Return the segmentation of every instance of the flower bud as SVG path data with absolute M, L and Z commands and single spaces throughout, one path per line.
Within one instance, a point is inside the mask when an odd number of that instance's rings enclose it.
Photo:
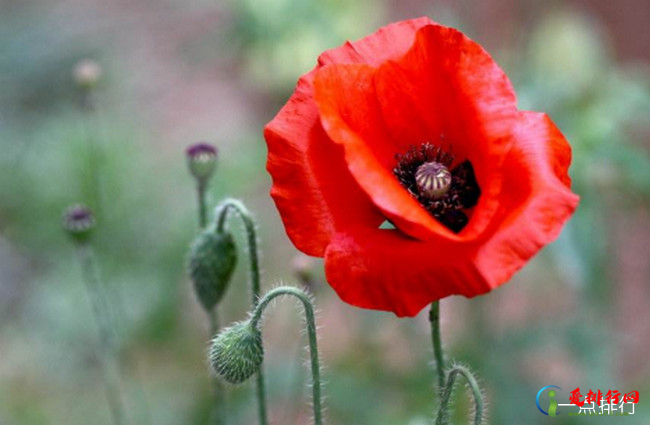
M 301 253 L 294 256 L 291 262 L 291 268 L 294 275 L 301 284 L 308 287 L 313 283 L 315 279 L 314 272 L 314 266 L 315 260 L 311 257 L 310 257 Z
M 83 59 L 77 63 L 74 69 L 73 74 L 74 79 L 78 86 L 84 89 L 90 89 L 96 86 L 102 74 L 102 70 L 98 63 L 89 59 Z
M 229 232 L 223 232 L 205 231 L 196 238 L 191 247 L 189 257 L 189 273 L 194 285 L 195 292 L 200 302 L 206 311 L 211 311 L 224 295 L 233 274 L 237 260 L 237 252 L 233 237 Z
M 87 241 L 89 238 L 95 225 L 94 215 L 90 209 L 83 205 L 78 204 L 69 207 L 63 214 L 63 228 L 75 241 L 81 243 Z
M 186 154 L 188 161 L 188 166 L 191 173 L 200 183 L 206 183 L 214 173 L 216 166 L 217 155 L 218 153 L 217 148 L 207 143 L 202 142 L 192 145 L 186 149 Z
M 264 353 L 260 329 L 252 326 L 250 321 L 244 321 L 236 324 L 222 331 L 212 342 L 209 354 L 209 360 L 212 367 L 216 374 L 232 384 L 237 384 L 242 383 L 259 371 L 263 361 L 263 357 Z

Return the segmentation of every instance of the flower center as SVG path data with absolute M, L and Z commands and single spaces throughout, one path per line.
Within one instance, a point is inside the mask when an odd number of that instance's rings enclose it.
M 447 193 L 451 186 L 452 181 L 452 177 L 451 173 L 446 166 L 437 162 L 426 162 L 418 167 L 415 174 L 415 180 L 420 195 L 433 200 L 442 198 Z
M 453 155 L 430 143 L 425 143 L 418 147 L 413 146 L 404 154 L 396 155 L 397 164 L 392 171 L 398 180 L 421 205 L 435 218 L 451 230 L 458 233 L 466 226 L 469 220 L 468 215 L 469 209 L 476 205 L 480 196 L 480 189 L 475 177 L 473 168 L 470 162 L 466 160 L 451 168 L 454 161 Z

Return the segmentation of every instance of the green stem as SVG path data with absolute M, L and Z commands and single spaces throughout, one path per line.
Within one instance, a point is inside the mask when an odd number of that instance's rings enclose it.
M 260 276 L 259 257 L 257 243 L 256 226 L 251 214 L 242 202 L 238 200 L 229 198 L 221 202 L 217 209 L 217 224 L 216 231 L 220 232 L 224 231 L 226 221 L 227 221 L 229 210 L 233 210 L 240 216 L 245 228 L 250 262 L 251 304 L 254 308 L 259 301 L 261 290 Z
M 101 178 L 101 173 L 103 165 L 101 148 L 94 131 L 97 125 L 96 108 L 92 89 L 83 89 L 80 106 L 83 116 L 82 120 L 84 129 L 89 158 L 88 165 L 88 175 L 90 183 L 90 193 L 87 194 L 88 200 L 95 213 L 98 217 L 102 217 L 103 210 Z
M 83 274 L 83 278 L 98 328 L 99 348 L 99 353 L 104 373 L 104 383 L 113 420 L 115 425 L 127 425 L 125 410 L 120 388 L 119 377 L 119 361 L 113 341 L 113 333 L 105 300 L 101 294 L 101 282 L 95 264 L 92 248 L 88 245 L 78 245 L 77 251 Z
M 473 394 L 475 406 L 474 419 L 474 425 L 482 425 L 484 408 L 482 395 L 478 384 L 474 376 L 470 370 L 460 365 L 454 365 L 449 371 L 447 377 L 447 382 L 441 395 L 441 402 L 435 424 L 438 425 L 447 425 L 449 422 L 449 416 L 448 412 L 450 399 L 452 394 L 456 378 L 460 374 L 466 379 Z
M 234 210 L 243 222 L 245 229 L 249 254 L 250 274 L 251 306 L 255 308 L 260 300 L 261 290 L 261 282 L 259 260 L 257 241 L 256 226 L 251 214 L 242 202 L 236 199 L 228 198 L 221 202 L 217 209 L 217 217 L 216 232 L 223 232 L 228 216 L 229 210 Z M 259 420 L 261 425 L 268 425 L 268 420 L 266 402 L 265 374 L 262 366 L 256 376 L 256 395 L 258 402 L 258 412 Z
M 206 197 L 207 185 L 205 182 L 199 181 L 197 184 L 197 196 L 199 212 L 199 225 L 201 229 L 205 228 L 207 224 L 207 206 Z
M 213 395 L 212 408 L 210 422 L 213 425 L 223 425 L 226 423 L 227 411 L 226 390 L 222 382 L 217 377 L 212 377 L 212 397 Z M 205 228 L 208 222 L 207 215 L 207 202 L 206 198 L 207 186 L 207 181 L 198 180 L 197 185 L 197 193 L 199 225 L 201 229 Z M 219 316 L 217 306 L 214 306 L 212 310 L 207 312 L 210 325 L 210 334 L 214 335 L 218 334 L 220 329 Z
M 275 298 L 284 295 L 290 295 L 299 299 L 303 305 L 306 319 L 309 345 L 312 377 L 313 405 L 314 421 L 315 425 L 322 425 L 321 381 L 320 376 L 320 370 L 314 310 L 308 295 L 303 291 L 297 288 L 291 287 L 278 287 L 268 292 L 260 301 L 253 311 L 251 319 L 251 326 L 258 328 L 265 307 Z
M 429 320 L 431 325 L 431 333 L 435 359 L 438 378 L 438 391 L 442 394 L 445 384 L 445 371 L 444 356 L 442 347 L 440 327 L 440 306 L 439 301 L 436 301 L 431 304 L 431 308 L 429 316 Z
M 211 424 L 216 425 L 222 425 L 226 423 L 227 412 L 226 393 L 224 385 L 218 378 L 214 377 L 212 380 L 213 392 L 213 399 L 211 417 Z M 211 335 L 217 335 L 220 329 L 220 326 L 218 312 L 216 306 L 215 306 L 212 311 L 208 313 L 210 324 Z

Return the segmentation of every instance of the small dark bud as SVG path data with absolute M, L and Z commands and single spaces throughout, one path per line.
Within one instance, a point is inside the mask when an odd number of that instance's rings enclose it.
M 211 177 L 215 171 L 218 152 L 216 147 L 207 143 L 202 142 L 192 145 L 186 149 L 186 154 L 188 161 L 188 166 L 191 173 L 199 182 L 205 184 Z
M 83 59 L 76 64 L 73 73 L 74 80 L 78 86 L 84 89 L 91 89 L 95 87 L 101 78 L 102 70 L 98 63 L 89 59 Z
M 89 238 L 95 225 L 95 221 L 94 216 L 91 210 L 83 205 L 78 204 L 70 207 L 63 213 L 63 228 L 75 241 L 81 243 L 86 242 Z
M 314 259 L 310 257 L 303 254 L 298 254 L 291 260 L 291 268 L 294 275 L 301 284 L 308 287 L 311 286 L 315 279 L 314 272 Z
M 229 232 L 221 232 L 217 233 L 208 230 L 199 235 L 192 244 L 189 256 L 189 273 L 194 285 L 195 292 L 200 302 L 206 311 L 211 311 L 224 295 L 231 279 L 237 262 L 237 252 L 233 237 Z
M 239 384 L 244 382 L 260 370 L 263 360 L 264 353 L 261 334 L 260 330 L 253 327 L 249 321 L 245 321 L 236 324 L 222 331 L 212 342 L 209 354 L 209 360 L 212 367 L 216 374 L 228 382 L 234 384 Z

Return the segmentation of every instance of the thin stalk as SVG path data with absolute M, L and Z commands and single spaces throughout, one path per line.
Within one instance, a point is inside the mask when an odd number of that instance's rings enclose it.
M 213 425 L 223 425 L 226 423 L 227 411 L 226 390 L 222 382 L 214 376 L 212 379 L 212 392 L 213 398 L 210 422 Z M 200 229 L 204 229 L 207 225 L 207 182 L 203 180 L 197 180 L 197 187 L 198 215 Z M 207 312 L 210 325 L 210 334 L 215 335 L 219 333 L 220 328 L 219 315 L 217 306 L 214 306 L 212 310 Z
M 466 379 L 473 394 L 475 406 L 474 413 L 474 425 L 481 425 L 483 420 L 484 404 L 480 388 L 474 376 L 470 370 L 460 365 L 454 365 L 449 371 L 447 377 L 447 382 L 441 395 L 441 401 L 435 425 L 447 425 L 449 422 L 449 416 L 448 412 L 450 401 L 456 378 L 460 374 Z
M 313 398 L 312 402 L 313 406 L 314 422 L 315 425 L 322 425 L 321 381 L 318 349 L 314 310 L 311 301 L 306 293 L 298 288 L 290 287 L 278 287 L 268 292 L 260 301 L 253 311 L 251 318 L 251 326 L 258 328 L 263 312 L 266 307 L 274 298 L 284 295 L 290 295 L 299 299 L 303 305 L 305 314 L 310 352 L 310 356 L 312 379 L 312 386 Z
M 213 399 L 211 417 L 211 424 L 216 425 L 222 425 L 226 423 L 227 411 L 226 393 L 224 385 L 217 377 L 212 378 L 213 394 Z M 216 306 L 212 311 L 208 313 L 210 324 L 211 335 L 217 335 L 220 329 L 219 316 Z
M 94 132 L 97 122 L 97 113 L 96 104 L 92 90 L 88 88 L 83 90 L 80 104 L 81 112 L 84 114 L 82 119 L 88 152 L 89 160 L 87 165 L 91 187 L 90 188 L 91 193 L 87 194 L 90 203 L 97 216 L 101 217 L 103 212 L 103 202 L 102 195 L 101 174 L 103 166 L 101 147 L 98 138 Z
M 216 232 L 223 232 L 225 227 L 229 212 L 231 209 L 236 212 L 244 224 L 249 254 L 251 303 L 252 308 L 256 307 L 260 299 L 261 291 L 261 279 L 257 241 L 256 226 L 251 214 L 242 202 L 229 198 L 220 203 L 217 209 L 217 217 Z M 265 376 L 263 366 L 261 366 L 259 371 L 256 375 L 256 395 L 258 402 L 258 412 L 259 420 L 261 425 L 267 425 L 268 421 L 266 397 Z
M 119 362 L 113 341 L 113 331 L 111 327 L 105 300 L 101 293 L 101 282 L 95 264 L 92 248 L 88 245 L 78 245 L 77 252 L 81 266 L 84 282 L 98 328 L 99 353 L 104 375 L 104 383 L 114 425 L 123 425 L 127 424 L 124 404 L 120 388 L 119 377 Z
M 431 308 L 429 316 L 429 320 L 431 325 L 431 334 L 438 379 L 438 390 L 441 395 L 445 387 L 445 371 L 444 356 L 441 339 L 440 322 L 440 306 L 439 301 L 436 301 L 431 304 Z
M 201 229 L 205 228 L 207 224 L 207 205 L 206 196 L 207 186 L 206 182 L 202 181 L 197 181 L 197 194 L 199 217 L 199 225 Z

